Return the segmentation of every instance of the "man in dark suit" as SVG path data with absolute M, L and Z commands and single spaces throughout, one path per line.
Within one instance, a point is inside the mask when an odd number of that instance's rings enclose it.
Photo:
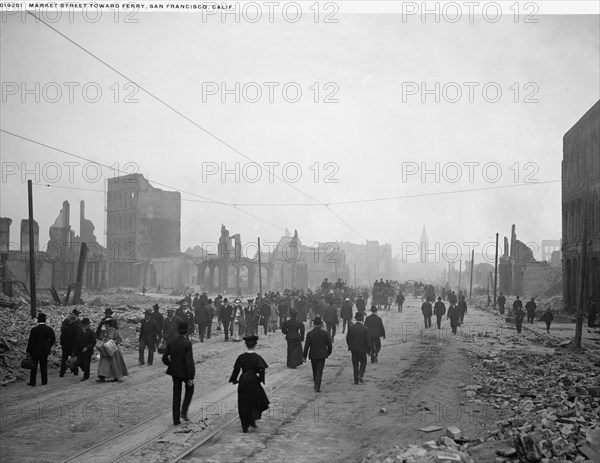
M 221 305 L 220 314 L 218 314 L 223 326 L 225 341 L 229 341 L 230 328 L 230 324 L 232 320 L 233 311 L 233 307 L 229 303 L 227 298 L 223 298 L 223 304 Z
M 380 338 L 383 337 L 385 340 L 385 331 L 382 320 L 377 314 L 377 308 L 374 304 L 371 309 L 372 314 L 366 317 L 364 324 L 368 329 L 370 344 L 372 346 L 371 357 L 371 362 L 375 364 L 378 360 L 378 354 L 381 349 L 381 342 Z
M 31 357 L 33 361 L 33 366 L 30 373 L 30 381 L 26 384 L 34 387 L 36 383 L 37 369 L 38 362 L 40 366 L 42 386 L 47 384 L 47 360 L 48 356 L 51 352 L 51 347 L 56 343 L 56 337 L 53 330 L 45 324 L 46 320 L 46 315 L 40 312 L 37 317 L 38 325 L 31 330 L 26 351 Z
M 339 320 L 337 311 L 333 299 L 329 301 L 329 305 L 325 310 L 324 317 L 327 328 L 327 332 L 330 336 L 333 343 L 335 337 L 337 325 Z
M 352 361 L 354 373 L 354 384 L 364 383 L 363 378 L 366 367 L 366 355 L 371 353 L 371 347 L 369 343 L 368 330 L 363 324 L 363 312 L 357 312 L 355 316 L 356 322 L 348 328 L 348 332 L 346 338 L 348 349 L 352 355 Z
M 167 311 L 167 315 L 164 320 L 162 337 L 165 343 L 167 343 L 178 336 L 177 326 L 183 320 L 174 314 L 174 309 L 168 307 Z
M 151 318 L 155 321 L 158 328 L 158 338 L 157 340 L 159 343 L 162 338 L 162 334 L 164 325 L 164 316 L 160 313 L 160 309 L 158 304 L 154 304 L 153 309 L 154 307 L 154 312 L 152 312 Z
M 59 377 L 64 377 L 67 367 L 67 362 L 70 357 L 76 355 L 74 347 L 78 343 L 81 332 L 81 323 L 78 317 L 80 313 L 77 309 L 74 309 L 63 322 L 61 326 L 61 331 L 59 339 L 62 351 Z M 76 364 L 71 370 L 76 375 L 78 375 L 78 367 Z
M 313 322 L 314 328 L 307 334 L 304 348 L 303 357 L 305 363 L 308 355 L 310 359 L 312 367 L 314 384 L 314 388 L 316 392 L 320 392 L 321 381 L 325 363 L 325 359 L 332 353 L 332 342 L 328 333 L 321 329 L 322 321 L 320 317 L 316 317 Z
M 152 312 L 149 310 L 145 310 L 145 317 L 141 322 L 138 351 L 139 351 L 139 365 L 144 365 L 144 353 L 147 346 L 148 349 L 148 366 L 152 366 L 154 354 L 157 339 L 159 335 L 159 329 L 154 319 L 152 319 Z
M 83 371 L 83 378 L 79 381 L 85 381 L 89 379 L 90 373 L 90 367 L 96 341 L 96 337 L 94 333 L 90 328 L 90 322 L 89 318 L 84 318 L 81 322 L 81 326 L 82 332 L 74 348 L 77 356 L 79 365 Z
M 195 363 L 193 357 L 192 343 L 186 337 L 188 330 L 188 323 L 184 321 L 179 323 L 178 328 L 179 336 L 169 342 L 162 357 L 163 363 L 169 367 L 165 373 L 172 376 L 173 384 L 173 399 L 172 406 L 173 422 L 175 426 L 181 423 L 180 418 L 186 421 L 189 421 L 187 414 L 189 406 L 191 402 L 194 391 Z M 185 385 L 185 394 L 182 405 L 181 403 L 182 385 Z
M 208 302 L 207 304 L 200 306 L 195 312 L 194 316 L 195 322 L 198 326 L 199 338 L 202 343 L 204 342 L 204 338 L 206 334 L 208 326 L 212 323 L 212 308 Z M 209 339 L 209 337 L 206 338 Z

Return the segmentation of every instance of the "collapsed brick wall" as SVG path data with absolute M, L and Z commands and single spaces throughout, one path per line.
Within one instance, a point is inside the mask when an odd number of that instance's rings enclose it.
M 534 297 L 548 290 L 560 280 L 562 276 L 562 271 L 560 268 L 552 267 L 546 262 L 535 262 L 526 265 L 523 274 L 523 280 L 524 294 Z

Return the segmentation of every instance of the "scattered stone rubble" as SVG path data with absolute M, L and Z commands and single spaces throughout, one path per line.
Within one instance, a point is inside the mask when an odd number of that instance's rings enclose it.
M 468 386 L 462 385 L 466 401 L 482 408 L 492 407 L 502 419 L 483 432 L 480 442 L 512 440 L 514 448 L 504 449 L 495 460 L 499 463 L 519 461 L 527 463 L 534 462 L 555 463 L 567 461 L 584 462 L 600 462 L 600 362 L 591 361 L 581 353 L 555 339 L 543 339 L 532 336 L 527 344 L 524 337 L 506 336 L 501 339 L 488 333 L 489 344 L 495 346 L 486 353 L 481 345 L 468 353 L 471 359 L 473 377 L 478 378 L 478 384 Z M 531 340 L 543 343 L 548 347 L 531 346 Z
M 418 445 L 409 445 L 406 449 L 396 446 L 388 450 L 380 452 L 373 450 L 369 451 L 365 457 L 360 461 L 363 463 L 463 463 L 476 463 L 463 446 L 451 438 L 446 436 L 440 436 L 437 441 L 428 441 Z
M 42 296 L 37 299 L 38 311 L 47 314 L 47 324 L 55 330 L 57 341 L 53 348 L 48 363 L 50 369 L 60 367 L 61 349 L 59 341 L 61 323 L 72 310 L 76 309 L 81 313 L 80 318 L 88 317 L 94 331 L 104 314 L 104 310 L 109 307 L 113 310 L 115 316 L 118 321 L 120 334 L 123 339 L 122 347 L 125 353 L 137 349 L 138 335 L 136 331 L 143 316 L 144 310 L 151 308 L 157 301 L 148 297 L 144 297 L 133 289 L 116 288 L 96 294 L 90 293 L 82 295 L 84 300 L 91 301 L 89 305 L 56 306 L 53 300 L 48 296 Z M 26 355 L 26 348 L 30 330 L 37 324 L 36 320 L 31 318 L 29 299 L 22 296 L 10 298 L 0 292 L 0 385 L 5 386 L 13 382 L 28 379 L 28 371 L 21 369 L 20 365 L 21 361 Z M 170 304 L 159 301 L 163 314 L 166 314 L 165 307 Z

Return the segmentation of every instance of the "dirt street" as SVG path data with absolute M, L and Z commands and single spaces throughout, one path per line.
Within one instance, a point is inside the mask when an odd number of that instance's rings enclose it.
M 2 462 L 56 462 L 65 460 L 87 462 L 129 461 L 163 462 L 180 456 L 201 441 L 207 441 L 185 458 L 197 462 L 360 461 L 370 452 L 432 440 L 445 433 L 447 426 L 457 426 L 464 436 L 474 440 L 497 420 L 497 410 L 472 397 L 467 386 L 475 384 L 471 371 L 474 356 L 468 354 L 498 348 L 495 344 L 475 342 L 485 333 L 493 333 L 505 348 L 539 349 L 532 340 L 540 335 L 526 334 L 519 337 L 495 315 L 470 307 L 463 325 L 454 336 L 445 317 L 440 331 L 434 326 L 424 330 L 420 310 L 421 300 L 409 298 L 401 315 L 396 308 L 380 312 L 387 332 L 377 364 L 368 363 L 363 385 L 353 385 L 351 359 L 340 326 L 331 356 L 326 363 L 321 393 L 313 392 L 310 362 L 293 371 L 285 367 L 286 345 L 281 332 L 261 336 L 257 350 L 267 361 L 266 390 L 272 404 L 256 428 L 243 435 L 237 416 L 235 387 L 227 382 L 236 356 L 244 351 L 243 343 L 225 342 L 219 333 L 206 343 L 193 343 L 197 370 L 196 389 L 190 412 L 191 422 L 173 428 L 171 417 L 171 378 L 164 374 L 166 367 L 158 360 L 150 367 L 137 365 L 137 354 L 130 353 L 125 356 L 131 374 L 120 383 L 95 383 L 97 363 L 92 364 L 92 379 L 81 384 L 78 377 L 70 375 L 60 378 L 55 370 L 51 370 L 48 386 L 29 388 L 22 383 L 3 387 L 0 422 Z M 494 445 L 473 450 L 478 461 L 494 461 Z M 442 429 L 427 434 L 418 429 L 433 425 Z

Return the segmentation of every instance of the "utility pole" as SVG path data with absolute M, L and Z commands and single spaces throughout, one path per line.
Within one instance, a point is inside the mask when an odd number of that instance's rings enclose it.
M 260 238 L 258 238 L 258 260 L 259 266 L 258 270 L 259 276 L 259 289 L 260 297 L 262 298 L 263 293 L 262 292 L 262 280 L 261 261 L 261 253 Z
M 449 289 L 451 287 L 450 283 L 451 277 L 451 262 L 448 262 L 448 285 Z
M 461 280 L 462 266 L 462 257 L 459 262 L 459 266 L 458 283 L 458 288 L 456 288 L 460 291 Z
M 497 285 L 498 263 L 498 247 L 499 233 L 496 233 L 496 237 L 495 256 L 495 270 L 493 294 L 493 298 L 492 307 L 495 308 L 496 304 L 497 289 Z
M 30 299 L 31 297 L 30 312 L 31 318 L 35 318 L 37 315 L 36 300 L 36 283 L 35 260 L 34 238 L 33 209 L 32 181 L 28 179 L 28 214 L 29 220 L 28 224 L 29 234 L 29 259 L 30 263 L 29 267 L 30 279 Z
M 356 261 L 354 264 L 354 285 L 355 289 L 357 287 L 356 282 L 357 281 L 356 274 Z
M 470 284 L 470 288 L 469 295 L 470 301 L 472 298 L 472 291 L 473 281 L 474 263 L 474 250 L 472 250 L 471 263 L 471 267 Z

